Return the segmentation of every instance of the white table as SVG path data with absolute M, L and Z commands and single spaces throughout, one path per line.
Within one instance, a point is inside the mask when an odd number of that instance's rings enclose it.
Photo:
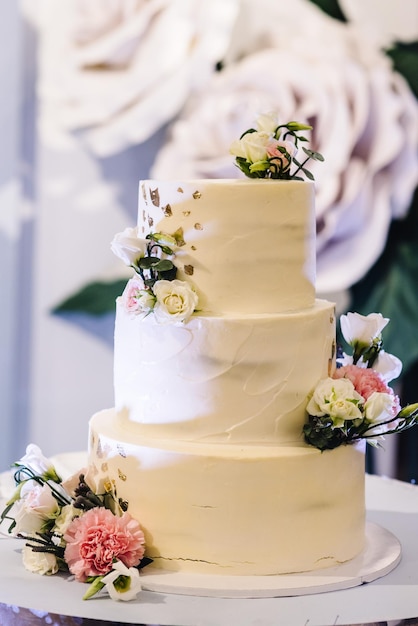
M 211 598 L 149 592 L 143 591 L 134 602 L 117 603 L 105 598 L 81 601 L 83 586 L 60 576 L 45 577 L 25 571 L 21 562 L 20 540 L 6 538 L 0 539 L 0 603 L 19 606 L 52 613 L 135 624 L 158 624 L 162 626 L 230 626 L 234 624 L 242 626 L 336 626 L 401 620 L 418 616 L 418 487 L 398 481 L 374 476 L 366 476 L 366 498 L 368 519 L 393 533 L 400 540 L 403 555 L 400 564 L 392 572 L 374 582 L 345 590 L 293 597 L 245 599 Z M 5 495 L 10 486 L 10 477 L 2 474 L 0 484 L 0 496 Z M 64 455 L 64 466 L 68 459 L 72 465 L 76 457 L 76 467 L 82 467 L 82 455 Z

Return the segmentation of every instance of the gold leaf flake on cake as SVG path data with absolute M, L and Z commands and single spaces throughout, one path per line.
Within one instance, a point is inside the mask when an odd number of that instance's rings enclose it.
M 162 208 L 163 212 L 166 217 L 171 217 L 172 215 L 172 209 L 170 205 L 171 204 L 167 204 L 166 206 Z
M 142 196 L 145 203 L 147 205 L 148 203 L 146 195 L 146 192 L 145 185 L 142 184 L 141 186 Z
M 108 478 L 103 481 L 103 487 L 106 493 L 109 493 L 113 491 L 114 489 L 114 485 L 112 481 Z
M 200 191 L 196 190 L 192 195 L 194 199 L 200 199 L 202 195 Z
M 179 227 L 173 234 L 173 236 L 176 241 L 177 246 L 180 247 L 184 246 L 186 243 L 184 239 L 184 232 L 182 227 Z
M 118 475 L 120 480 L 125 481 L 126 481 L 127 478 L 125 474 L 118 468 Z
M 98 459 L 103 458 L 103 450 L 101 440 L 99 436 L 97 442 L 97 447 L 96 452 Z
M 89 438 L 89 448 L 94 450 L 96 446 L 96 437 L 94 432 L 92 431 L 90 431 Z
M 121 444 L 117 444 L 117 448 L 118 452 L 121 457 L 126 458 L 127 455 L 125 450 L 123 446 Z
M 196 246 L 192 245 L 191 248 L 191 250 L 195 251 L 196 250 Z
M 159 192 L 158 188 L 154 189 L 155 190 L 150 189 L 150 195 L 152 203 L 154 206 L 159 207 L 160 205 L 160 199 Z
M 199 223 L 195 223 L 194 228 L 197 230 L 203 230 L 203 226 Z
M 184 217 L 188 217 L 191 213 L 191 211 L 189 210 L 185 210 L 184 212 L 183 210 L 183 215 Z
M 190 276 L 193 275 L 194 271 L 194 266 L 189 264 L 184 266 L 184 270 L 185 274 Z
M 184 193 L 183 189 L 180 187 L 178 187 L 177 190 L 177 192 L 182 193 Z

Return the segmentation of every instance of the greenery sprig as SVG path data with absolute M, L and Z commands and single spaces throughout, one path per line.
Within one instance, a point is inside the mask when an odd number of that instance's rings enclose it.
M 245 131 L 238 140 L 232 143 L 230 151 L 235 157 L 235 162 L 238 168 L 249 178 L 266 178 L 286 180 L 305 180 L 300 174 L 309 179 L 314 180 L 313 174 L 305 165 L 311 160 L 324 161 L 322 154 L 301 145 L 306 158 L 299 160 L 296 155 L 299 149 L 299 144 L 309 142 L 305 135 L 300 135 L 301 131 L 312 130 L 312 126 L 295 121 L 284 124 L 278 124 L 274 114 L 263 114 L 257 120 L 256 128 L 251 128 Z

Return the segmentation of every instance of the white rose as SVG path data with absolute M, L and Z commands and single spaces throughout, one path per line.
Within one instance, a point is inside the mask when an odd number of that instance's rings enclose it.
M 128 568 L 120 561 L 118 561 L 113 564 L 113 568 L 111 572 L 103 577 L 101 581 L 105 586 L 108 593 L 113 600 L 117 600 L 128 601 L 134 599 L 142 589 L 140 579 L 139 570 L 135 567 Z M 124 577 L 121 581 L 119 578 L 120 576 Z
M 54 531 L 63 536 L 67 530 L 74 518 L 82 515 L 82 510 L 74 507 L 74 506 L 70 504 L 62 507 L 61 511 L 55 520 Z
M 253 132 L 251 133 L 247 133 L 240 139 L 232 142 L 230 149 L 232 155 L 244 158 L 251 163 L 256 163 L 267 159 L 267 153 L 266 149 L 268 144 L 271 140 L 271 136 L 265 132 Z
M 363 417 L 356 401 L 352 399 L 346 399 L 342 397 L 337 399 L 329 404 L 329 414 L 332 420 L 334 427 L 337 428 L 343 427 L 346 421 L 353 421 L 358 423 L 362 421 Z
M 377 358 L 373 364 L 373 369 L 379 373 L 384 381 L 384 382 L 388 383 L 393 380 L 399 377 L 402 370 L 402 361 L 396 356 L 386 352 L 384 350 L 380 350 Z
M 136 227 L 128 227 L 123 232 L 116 234 L 111 243 L 111 251 L 128 266 L 135 266 L 137 261 L 141 258 L 145 256 L 147 245 L 146 240 L 138 237 L 138 232 Z
M 111 154 L 147 140 L 161 127 L 175 117 L 194 92 L 200 88 L 216 70 L 217 61 L 224 58 L 239 6 L 238 0 L 213 0 L 206 2 L 190 0 L 72 0 L 58 10 L 54 2 L 38 22 L 42 30 L 41 37 L 49 51 L 41 78 L 40 91 L 46 113 L 44 117 L 50 135 L 65 129 L 78 129 L 93 150 L 102 156 Z
M 340 320 L 340 325 L 343 336 L 349 345 L 353 346 L 357 345 L 367 347 L 371 345 L 374 339 L 379 337 L 382 331 L 390 320 L 384 317 L 379 313 L 372 313 L 366 316 L 356 313 L 349 312 L 345 315 L 341 315 Z
M 57 560 L 54 554 L 43 552 L 35 552 L 30 547 L 25 545 L 22 550 L 22 557 L 24 566 L 28 571 L 44 575 L 50 575 L 54 574 L 59 570 Z
M 47 484 L 41 486 L 33 481 L 28 481 L 22 485 L 21 492 L 21 497 L 30 508 L 39 512 L 46 517 L 51 518 L 59 511 L 59 505 L 50 488 Z
M 29 535 L 34 535 L 37 533 L 42 531 L 46 521 L 45 517 L 38 511 L 34 510 L 26 504 L 24 500 L 18 500 L 13 507 L 9 516 L 13 517 L 16 523 L 11 532 L 15 536 L 21 533 Z
M 266 132 L 271 136 L 275 131 L 279 124 L 277 112 L 274 111 L 262 114 L 257 117 L 256 126 L 258 131 Z
M 350 420 L 361 419 L 362 415 L 359 406 L 363 401 L 362 396 L 357 393 L 352 382 L 348 379 L 344 378 L 338 379 L 327 378 L 319 381 L 306 408 L 309 415 L 322 417 L 321 416 L 329 415 L 332 419 L 335 427 L 339 427 L 343 425 L 345 420 Z
M 65 493 L 70 495 L 71 497 L 75 497 L 75 491 L 79 484 L 80 480 L 80 475 L 85 475 L 87 471 L 87 468 L 81 468 L 80 470 L 74 473 L 67 478 L 62 482 L 61 486 Z
M 373 392 L 367 400 L 364 406 L 364 414 L 368 422 L 373 423 L 378 423 L 393 418 L 393 404 L 394 400 L 392 394 L 381 392 Z
M 61 480 L 58 476 L 54 467 L 50 460 L 44 456 L 39 446 L 33 444 L 29 444 L 26 449 L 26 453 L 17 464 L 28 467 L 32 470 L 34 474 L 46 478 L 59 482 Z
M 198 301 L 198 297 L 189 284 L 183 281 L 177 280 L 170 281 L 164 280 L 159 280 L 154 285 L 153 290 L 157 300 L 154 308 L 154 312 L 158 321 L 162 323 L 177 321 L 187 321 L 195 310 Z

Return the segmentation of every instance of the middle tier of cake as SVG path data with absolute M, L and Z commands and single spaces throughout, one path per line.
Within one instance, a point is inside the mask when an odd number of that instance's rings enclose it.
M 120 298 L 117 304 L 114 377 L 116 410 L 128 421 L 140 425 L 144 436 L 198 441 L 287 443 L 300 441 L 305 420 L 307 397 L 320 379 L 330 375 L 334 367 L 335 335 L 334 304 L 318 299 L 313 307 L 289 313 L 258 315 L 195 315 L 187 323 L 160 325 L 152 315 L 141 317 L 127 313 Z

